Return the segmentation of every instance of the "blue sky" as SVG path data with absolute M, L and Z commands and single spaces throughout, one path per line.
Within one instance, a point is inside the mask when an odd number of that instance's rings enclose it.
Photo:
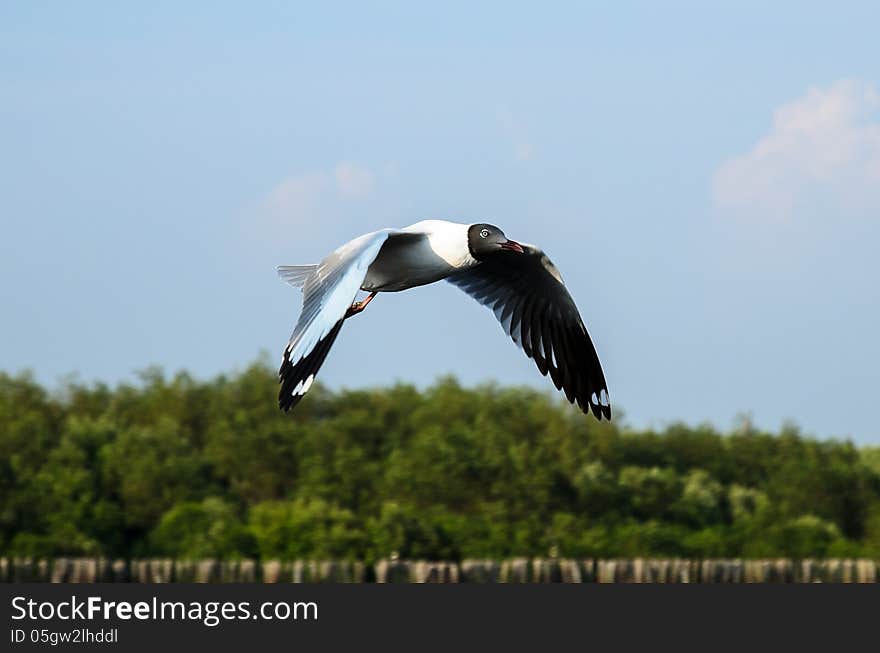
M 512 238 L 541 245 L 558 264 L 596 342 L 614 400 L 631 424 L 660 426 L 677 419 L 728 427 L 745 411 L 760 426 L 774 429 L 790 418 L 814 435 L 880 443 L 876 396 L 880 387 L 880 261 L 880 54 L 877 3 L 718 3 L 496 4 L 320 3 L 62 3 L 6 2 L 0 8 L 0 302 L 3 312 L 0 370 L 30 369 L 50 386 L 74 371 L 84 380 L 127 381 L 148 365 L 190 370 L 201 378 L 242 368 L 264 351 L 276 363 L 298 313 L 299 296 L 275 278 L 274 265 L 316 261 L 338 244 L 368 230 L 434 218 L 496 223 Z M 503 334 L 489 312 L 446 283 L 380 298 L 343 331 L 320 377 L 332 387 L 356 387 L 402 380 L 425 384 L 448 372 L 470 384 L 486 380 L 551 387 Z

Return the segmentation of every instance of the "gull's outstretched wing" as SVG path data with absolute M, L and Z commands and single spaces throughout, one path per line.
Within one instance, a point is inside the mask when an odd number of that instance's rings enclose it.
M 280 384 L 279 407 L 286 412 L 296 405 L 311 386 L 341 328 L 345 314 L 354 301 L 369 268 L 393 230 L 386 229 L 361 236 L 343 245 L 328 256 L 302 279 L 299 268 L 294 276 L 291 265 L 278 268 L 280 278 L 303 288 L 303 308 L 284 353 L 279 373 Z
M 575 403 L 585 412 L 591 410 L 595 417 L 611 419 L 610 399 L 604 375 L 595 349 L 575 304 L 563 283 L 559 272 L 542 250 L 530 245 L 523 245 L 524 253 L 502 252 L 488 257 L 478 265 L 448 278 L 450 282 L 459 287 L 479 302 L 493 310 L 505 331 L 526 354 L 533 359 L 542 375 L 550 374 L 556 389 L 562 389 L 570 402 Z

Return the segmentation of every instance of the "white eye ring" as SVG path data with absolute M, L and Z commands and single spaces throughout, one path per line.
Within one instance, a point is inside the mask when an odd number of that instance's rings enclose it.
M 484 228 L 480 231 L 480 235 L 483 239 L 484 238 L 488 237 L 489 233 L 489 230 Z

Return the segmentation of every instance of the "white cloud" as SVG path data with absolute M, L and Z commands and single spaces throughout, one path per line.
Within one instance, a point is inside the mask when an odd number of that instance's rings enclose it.
M 322 168 L 311 169 L 283 178 L 253 203 L 244 208 L 241 224 L 244 238 L 258 248 L 260 257 L 278 257 L 283 262 L 299 256 L 313 256 L 314 251 L 328 251 L 359 234 L 399 223 L 399 180 L 396 162 L 390 161 L 370 166 L 343 160 Z
M 872 84 L 854 80 L 842 80 L 826 88 L 811 87 L 804 96 L 775 110 L 772 130 L 757 142 L 750 152 L 727 160 L 716 171 L 713 181 L 714 200 L 720 208 L 760 220 L 788 220 L 810 204 L 819 200 L 825 206 L 848 210 L 880 207 L 880 122 L 877 112 L 880 107 L 880 94 Z
M 372 192 L 374 184 L 374 175 L 369 169 L 349 162 L 341 162 L 334 168 L 334 175 L 337 188 L 342 195 L 348 197 L 360 197 L 368 195 Z
M 322 196 L 327 192 L 331 185 L 329 176 L 322 172 L 311 172 L 285 179 L 278 184 L 271 190 L 266 199 L 266 205 L 272 214 L 280 218 L 290 217 L 295 221 L 316 211 Z
M 520 142 L 515 145 L 514 153 L 516 161 L 527 161 L 531 159 L 533 155 L 533 148 L 531 144 L 527 142 Z
M 342 199 L 365 199 L 373 193 L 375 185 L 375 176 L 369 168 L 354 163 L 342 161 L 329 170 L 317 170 L 288 177 L 280 182 L 270 191 L 265 200 L 265 205 L 271 215 L 280 223 L 304 226 L 327 216 Z

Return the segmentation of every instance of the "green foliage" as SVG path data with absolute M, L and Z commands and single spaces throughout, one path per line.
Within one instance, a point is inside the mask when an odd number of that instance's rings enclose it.
M 257 548 L 254 536 L 241 521 L 241 517 L 231 505 L 216 497 L 209 497 L 200 502 L 179 502 L 164 514 L 150 536 L 151 549 L 157 554 L 182 559 L 253 557 L 257 553 Z
M 250 513 L 250 525 L 260 553 L 263 557 L 288 559 L 313 557 L 326 559 L 355 558 L 363 551 L 364 537 L 358 521 L 350 510 L 331 504 L 321 499 L 299 499 L 292 501 L 278 501 L 261 503 L 253 506 Z
M 276 377 L 266 366 L 254 365 L 236 375 L 199 383 L 184 373 L 167 380 L 157 369 L 143 373 L 139 386 L 67 385 L 54 396 L 27 376 L 0 375 L 0 553 L 8 555 L 70 555 L 377 559 L 394 553 L 409 558 L 507 557 L 516 555 L 745 557 L 880 556 L 880 449 L 806 438 L 789 425 L 776 435 L 755 430 L 747 422 L 726 436 L 707 426 L 673 425 L 661 431 L 634 431 L 588 418 L 557 399 L 528 389 L 485 386 L 468 390 L 447 377 L 421 393 L 410 385 L 332 393 L 318 385 L 291 416 L 276 410 Z

